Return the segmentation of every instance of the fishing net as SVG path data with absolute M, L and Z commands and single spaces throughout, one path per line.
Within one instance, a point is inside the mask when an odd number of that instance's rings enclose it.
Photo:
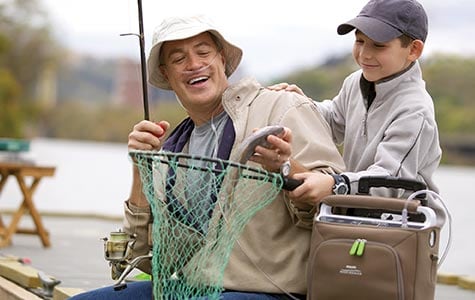
M 243 228 L 253 215 L 272 201 L 281 190 L 282 180 L 280 175 L 230 161 L 166 152 L 148 152 L 138 151 L 131 153 L 140 171 L 144 194 L 150 204 L 153 216 L 153 246 L 152 269 L 154 295 L 156 299 L 188 299 L 202 297 L 210 299 L 218 299 L 223 287 L 223 277 L 230 253 Z

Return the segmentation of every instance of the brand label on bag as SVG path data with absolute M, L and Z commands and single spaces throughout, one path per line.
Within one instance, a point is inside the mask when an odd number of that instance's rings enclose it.
M 356 266 L 350 265 L 346 265 L 344 268 L 340 269 L 340 274 L 349 275 L 358 276 L 362 276 L 362 271 L 357 268 Z

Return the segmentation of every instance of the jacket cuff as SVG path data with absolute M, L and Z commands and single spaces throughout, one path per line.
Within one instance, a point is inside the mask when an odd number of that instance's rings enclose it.
M 127 211 L 128 211 L 133 214 L 140 214 L 145 213 L 149 214 L 150 212 L 150 206 L 142 207 L 137 206 L 133 204 L 132 204 L 130 200 L 126 200 L 125 203 L 124 207 L 127 213 Z
M 299 227 L 307 229 L 311 229 L 313 226 L 313 221 L 315 214 L 317 211 L 317 206 L 309 206 L 308 209 L 298 208 L 300 207 L 295 206 L 293 202 L 289 200 L 289 208 L 295 218 L 294 217 L 294 222 L 297 227 Z

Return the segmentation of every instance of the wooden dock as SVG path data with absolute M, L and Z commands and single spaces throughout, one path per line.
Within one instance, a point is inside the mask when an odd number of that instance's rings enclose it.
M 50 216 L 43 216 L 44 224 L 50 229 L 51 247 L 45 249 L 34 236 L 17 235 L 13 236 L 11 246 L 2 249 L 2 257 L 0 261 L 0 299 L 10 300 L 25 299 L 41 299 L 26 289 L 27 287 L 36 288 L 41 287 L 37 277 L 37 272 L 42 271 L 50 277 L 60 280 L 62 282 L 54 287 L 53 300 L 63 300 L 74 294 L 84 291 L 114 284 L 114 282 L 110 277 L 110 270 L 107 262 L 104 258 L 102 238 L 108 236 L 109 232 L 117 230 L 122 224 L 121 220 L 82 217 Z M 454 274 L 439 274 L 439 283 L 436 288 L 436 300 L 462 300 L 475 299 L 475 278 Z M 30 262 L 25 264 L 21 261 Z

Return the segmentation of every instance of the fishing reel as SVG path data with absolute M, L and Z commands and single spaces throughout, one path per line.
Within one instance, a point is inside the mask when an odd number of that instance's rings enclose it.
M 131 255 L 136 241 L 136 235 L 130 235 L 120 229 L 118 231 L 110 232 L 109 238 L 105 237 L 102 239 L 104 243 L 104 256 L 111 267 L 111 276 L 113 280 L 117 280 L 114 285 L 118 288 L 123 288 L 123 282 L 133 269 L 136 268 L 139 263 L 145 259 L 151 259 L 152 255 L 151 254 L 139 256 L 133 259 Z
M 104 258 L 108 261 L 111 268 L 111 276 L 113 280 L 117 280 L 127 267 L 129 263 L 130 258 L 132 250 L 134 246 L 136 240 L 134 235 L 130 235 L 120 229 L 114 232 L 110 232 L 109 238 L 105 237 L 102 239 L 104 242 Z

